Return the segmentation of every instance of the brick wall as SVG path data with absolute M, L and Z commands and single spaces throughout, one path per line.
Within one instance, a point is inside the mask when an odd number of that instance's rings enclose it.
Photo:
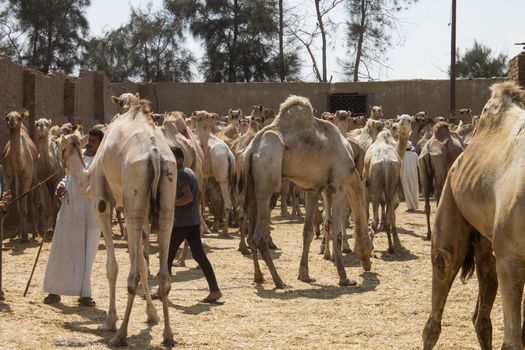
M 521 85 L 525 87 L 525 51 L 519 54 L 511 59 L 509 63 L 509 71 L 508 75 L 509 79 L 513 80 L 517 82 Z

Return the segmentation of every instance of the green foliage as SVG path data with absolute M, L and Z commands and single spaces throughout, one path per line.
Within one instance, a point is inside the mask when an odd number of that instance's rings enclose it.
M 109 32 L 98 38 L 91 38 L 86 45 L 86 52 L 83 67 L 90 69 L 104 70 L 112 81 L 121 81 L 128 78 L 136 78 L 148 82 L 188 81 L 192 79 L 191 64 L 195 61 L 190 52 L 180 45 L 184 40 L 181 22 L 174 18 L 161 12 L 153 13 L 132 9 L 129 22 L 122 27 Z
M 79 60 L 78 49 L 83 42 L 83 38 L 87 35 L 88 25 L 84 11 L 90 4 L 90 0 L 9 0 L 5 2 L 8 11 L 4 23 L 11 24 L 8 28 L 3 26 L 4 32 L 9 32 L 2 42 L 1 48 L 4 53 L 12 57 L 15 61 L 38 69 L 46 73 L 52 70 L 61 70 L 66 73 L 70 73 Z
M 500 77 L 507 76 L 508 70 L 507 66 L 508 62 L 508 58 L 505 54 L 500 54 L 496 56 L 492 56 L 492 49 L 482 44 L 475 40 L 472 48 L 465 50 L 463 55 L 460 54 L 460 50 L 458 48 L 456 55 L 456 76 L 462 78 L 481 78 Z
M 368 79 L 373 79 L 373 73 L 375 69 L 386 66 L 386 54 L 388 50 L 393 44 L 393 35 L 397 29 L 399 20 L 396 16 L 399 12 L 406 9 L 418 0 L 348 0 L 348 6 L 349 18 L 346 24 L 347 28 L 347 37 L 348 51 L 350 58 L 347 62 L 343 62 L 343 66 L 349 77 L 356 81 L 363 78 Z M 360 70 L 362 66 L 365 70 Z
M 192 34 L 196 37 L 203 40 L 205 55 L 200 65 L 200 69 L 206 80 L 211 82 L 268 81 L 279 79 L 278 50 L 278 23 L 277 2 L 273 0 L 205 0 L 190 1 L 184 0 L 165 1 L 165 6 L 173 15 L 182 17 L 187 23 Z M 294 78 L 299 70 L 297 53 L 288 51 L 285 55 L 286 75 L 288 79 Z

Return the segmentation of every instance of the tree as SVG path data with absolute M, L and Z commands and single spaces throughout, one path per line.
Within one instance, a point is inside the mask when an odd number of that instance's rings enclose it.
M 90 5 L 90 0 L 7 0 L 8 13 L 2 29 L 6 39 L 2 44 L 3 52 L 8 54 L 18 62 L 38 69 L 47 74 L 51 70 L 61 70 L 69 74 L 79 61 L 78 49 L 82 44 L 88 30 L 88 23 L 85 17 L 85 8 Z
M 260 81 L 277 80 L 279 76 L 279 55 L 274 43 L 278 42 L 277 7 L 277 0 L 200 0 L 194 1 L 182 0 L 172 1 L 165 0 L 165 7 L 176 17 L 180 17 L 185 19 L 192 34 L 203 41 L 205 53 L 200 69 L 207 81 L 219 82 Z M 293 51 L 288 51 L 284 56 L 285 75 L 288 79 L 292 77 L 299 72 L 298 55 Z
M 120 81 L 131 78 L 137 78 L 144 82 L 183 81 L 190 81 L 192 77 L 191 65 L 195 62 L 192 54 L 181 46 L 184 41 L 181 22 L 162 12 L 152 13 L 150 8 L 146 11 L 142 11 L 132 8 L 129 23 L 115 30 L 106 33 L 102 36 L 93 38 L 87 41 L 84 57 L 82 64 L 85 68 L 105 71 L 111 81 Z
M 456 75 L 460 78 L 479 78 L 502 77 L 507 75 L 508 71 L 507 65 L 508 61 L 507 55 L 501 54 L 494 56 L 492 54 L 492 49 L 475 40 L 472 48 L 465 50 L 463 55 L 460 54 L 460 50 L 458 48 L 456 55 Z
M 349 15 L 349 19 L 346 24 L 347 28 L 347 32 L 348 52 L 351 58 L 349 61 L 343 62 L 343 66 L 353 80 L 357 82 L 360 78 L 373 79 L 373 75 L 374 67 L 386 67 L 386 53 L 393 43 L 392 33 L 397 31 L 399 24 L 399 19 L 395 16 L 401 11 L 407 9 L 409 5 L 414 3 L 418 0 L 348 0 L 347 5 Z M 364 68 L 365 72 L 361 72 L 361 64 Z
M 327 71 L 327 50 L 328 44 L 327 33 L 336 31 L 338 24 L 332 21 L 329 14 L 338 7 L 345 0 L 314 0 L 314 6 L 315 14 L 310 14 L 306 12 L 299 13 L 294 8 L 294 13 L 289 16 L 288 23 L 288 32 L 300 42 L 305 48 L 312 62 L 312 68 L 316 79 L 320 82 L 328 82 Z M 317 51 L 319 36 L 321 41 L 321 67 L 319 70 L 318 55 L 318 49 Z M 316 20 L 315 25 L 312 29 L 308 22 L 312 15 Z

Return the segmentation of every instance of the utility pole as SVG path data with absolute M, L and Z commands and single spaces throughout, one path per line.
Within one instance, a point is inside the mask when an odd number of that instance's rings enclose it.
M 452 0 L 451 29 L 451 46 L 450 81 L 450 111 L 451 113 L 455 110 L 456 106 L 456 91 L 455 87 L 456 79 L 456 0 Z

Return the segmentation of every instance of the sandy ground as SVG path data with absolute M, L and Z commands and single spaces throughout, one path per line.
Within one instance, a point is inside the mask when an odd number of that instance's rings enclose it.
M 354 287 L 339 287 L 335 266 L 318 255 L 320 240 L 313 241 L 310 257 L 310 275 L 318 280 L 310 285 L 297 280 L 297 276 L 302 246 L 302 218 L 282 219 L 274 210 L 272 235 L 279 248 L 274 254 L 275 263 L 288 289 L 276 290 L 266 267 L 262 264 L 267 283 L 258 285 L 253 282 L 253 266 L 251 258 L 242 256 L 237 250 L 238 238 L 236 232 L 233 239 L 220 239 L 215 233 L 203 239 L 223 293 L 225 304 L 218 306 L 198 303 L 207 293 L 207 284 L 195 262 L 189 259 L 186 268 L 174 268 L 170 298 L 170 318 L 178 349 L 422 349 L 421 333 L 430 309 L 431 278 L 430 243 L 422 239 L 426 233 L 424 212 L 406 213 L 403 202 L 397 211 L 399 237 L 406 250 L 395 255 L 388 255 L 386 233 L 380 233 L 374 241 L 375 248 L 372 271 L 364 274 L 354 254 L 345 255 L 344 260 L 348 275 L 359 283 Z M 4 243 L 4 287 L 6 302 L 0 302 L 0 349 L 27 349 L 77 347 L 104 349 L 113 334 L 96 330 L 98 325 L 105 319 L 109 291 L 105 270 L 105 252 L 102 239 L 95 263 L 92 279 L 93 294 L 98 306 L 91 308 L 78 306 L 75 297 L 63 297 L 61 303 L 52 306 L 43 304 L 42 280 L 51 243 L 45 243 L 27 298 L 21 297 L 39 246 L 37 241 L 24 246 L 7 239 Z M 478 349 L 479 345 L 470 319 L 476 301 L 477 285 L 475 278 L 464 285 L 458 279 L 452 288 L 445 311 L 442 333 L 436 349 Z M 129 328 L 129 348 L 162 348 L 163 322 L 153 326 L 146 325 L 145 302 L 139 296 L 135 301 Z M 117 288 L 117 306 L 119 318 L 123 316 L 127 296 L 126 281 L 129 265 L 124 242 L 117 241 L 117 258 L 120 264 Z M 498 294 L 492 315 L 494 330 L 493 346 L 501 347 L 503 332 L 501 301 Z M 153 256 L 151 272 L 158 272 L 158 259 Z M 154 301 L 160 316 L 162 310 L 160 301 Z M 151 278 L 151 285 L 157 286 L 157 278 Z

